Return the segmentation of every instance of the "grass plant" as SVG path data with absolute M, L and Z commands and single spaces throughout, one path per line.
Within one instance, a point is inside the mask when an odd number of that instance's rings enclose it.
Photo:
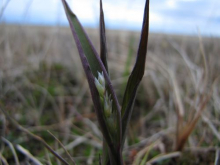
M 105 160 L 104 164 L 109 163 L 112 156 L 107 143 L 102 135 L 102 130 L 97 119 L 87 80 L 84 74 L 77 48 L 72 39 L 71 31 L 66 27 L 42 27 L 22 25 L 9 25 L 1 23 L 0 28 L 0 135 L 0 164 L 50 164 L 63 164 L 96 165 Z M 178 164 L 218 164 L 219 160 L 220 98 L 220 84 L 218 71 L 220 67 L 218 57 L 220 50 L 220 38 L 206 37 L 184 36 L 159 34 L 149 33 L 148 52 L 144 74 L 135 100 L 133 104 L 133 112 L 127 126 L 126 138 L 121 148 L 123 163 L 136 165 L 143 164 Z M 138 51 L 140 32 L 109 30 L 101 29 L 103 35 L 97 35 L 96 29 L 90 29 L 86 28 L 84 32 L 86 31 L 95 49 L 100 51 L 101 57 L 97 56 L 107 72 L 95 71 L 92 83 L 97 92 L 105 123 L 113 143 L 113 150 L 116 150 L 114 146 L 119 144 L 119 137 L 111 135 L 117 135 L 117 112 L 115 107 L 114 98 L 108 86 L 110 77 L 111 86 L 120 103 L 124 103 L 121 92 L 126 90 L 126 85 L 130 69 L 135 57 L 134 53 Z M 100 26 L 104 27 L 104 22 L 100 20 Z M 104 15 L 101 9 L 101 16 L 104 21 Z M 119 106 L 120 113 L 122 107 Z
M 145 68 L 145 62 L 147 50 L 149 27 L 149 2 L 150 1 L 146 0 L 142 29 L 136 62 L 132 72 L 128 80 L 123 98 L 122 106 L 120 107 L 119 102 L 113 89 L 111 83 L 110 78 L 108 72 L 107 55 L 107 51 L 105 31 L 105 26 L 104 15 L 102 5 L 102 1 L 100 0 L 100 55 L 99 57 L 95 49 L 82 26 L 78 20 L 76 16 L 71 10 L 65 0 L 62 0 L 71 29 L 73 35 L 77 46 L 84 70 L 88 81 L 94 105 L 101 130 L 104 138 L 103 147 L 102 164 L 123 165 L 122 152 L 126 136 L 127 129 L 131 116 L 133 108 L 134 101 L 136 96 L 136 92 L 140 82 L 144 74 Z

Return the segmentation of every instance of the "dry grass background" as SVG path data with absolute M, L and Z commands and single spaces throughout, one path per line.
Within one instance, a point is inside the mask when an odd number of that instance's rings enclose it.
M 47 143 L 67 160 L 70 161 L 69 157 L 56 140 L 47 130 L 53 133 L 66 148 L 77 164 L 97 164 L 102 145 L 101 136 L 97 123 L 88 87 L 75 44 L 70 31 L 68 27 L 45 27 L 10 25 L 0 24 L 0 100 L 1 108 L 8 112 L 17 122 L 28 130 L 45 139 Z M 128 164 L 142 164 L 151 163 L 162 157 L 158 154 L 171 153 L 167 157 L 179 156 L 179 152 L 169 153 L 174 151 L 176 136 L 176 127 L 181 119 L 182 123 L 178 126 L 180 133 L 184 131 L 185 125 L 202 111 L 201 117 L 186 144 L 185 151 L 200 150 L 209 150 L 213 153 L 208 161 L 211 165 L 217 160 L 220 135 L 219 131 L 220 127 L 219 119 L 220 115 L 220 82 L 219 78 L 220 64 L 219 56 L 220 50 L 220 39 L 213 37 L 204 37 L 168 35 L 162 34 L 150 34 L 149 40 L 146 72 L 138 92 L 124 153 Z M 39 142 L 17 129 L 1 113 L 0 120 L 1 142 L 0 157 L 2 164 L 15 164 L 16 160 L 22 164 L 60 164 Z M 131 71 L 135 61 L 136 51 L 139 41 L 139 32 L 107 30 L 107 34 L 109 67 L 112 83 L 121 101 L 125 83 L 128 77 L 127 71 Z M 98 29 L 86 29 L 95 47 L 99 50 Z M 190 165 L 191 157 L 185 160 Z M 196 157 L 200 162 L 204 158 Z

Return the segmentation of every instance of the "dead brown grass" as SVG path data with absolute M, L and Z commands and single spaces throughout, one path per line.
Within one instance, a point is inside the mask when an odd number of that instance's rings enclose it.
M 56 136 L 70 152 L 76 162 L 84 164 L 91 164 L 99 158 L 94 152 L 99 150 L 101 145 L 101 135 L 96 123 L 95 115 L 93 110 L 88 88 L 75 45 L 69 29 L 65 27 L 44 27 L 9 25 L 0 24 L 0 102 L 11 115 L 15 119 L 30 131 L 40 134 L 48 129 L 54 131 Z M 138 93 L 129 133 L 124 152 L 129 162 L 138 161 L 148 154 L 148 162 L 154 161 L 153 149 L 162 154 L 172 152 L 179 140 L 186 148 L 206 147 L 204 148 L 218 147 L 220 138 L 219 132 L 220 126 L 219 120 L 220 114 L 220 82 L 219 78 L 220 64 L 219 56 L 220 50 L 220 39 L 212 37 L 202 38 L 201 42 L 198 37 L 157 34 L 150 34 L 146 69 L 146 73 Z M 122 77 L 129 52 L 130 40 L 135 39 L 132 49 L 137 47 L 139 40 L 139 33 L 128 31 L 112 31 L 107 31 L 107 39 L 109 54 L 109 68 L 113 85 L 118 94 L 119 98 L 123 92 L 122 86 L 126 77 Z M 15 130 L 2 115 L 0 119 L 2 126 L 1 135 L 12 143 L 25 144 L 29 138 L 19 132 L 19 137 L 26 137 L 26 140 L 15 140 L 14 134 Z M 98 29 L 87 29 L 90 37 L 95 46 L 99 51 Z M 64 151 L 57 145 L 57 141 L 49 134 L 45 136 L 58 153 L 65 155 Z M 65 77 L 64 84 L 55 87 L 57 95 L 50 94 L 50 81 L 62 81 Z M 7 156 L 8 151 L 1 147 L 1 161 L 13 162 Z M 37 158 L 50 160 L 51 156 L 42 156 L 42 148 L 39 156 L 36 151 L 29 151 L 34 153 Z M 67 68 L 61 71 L 54 72 L 53 64 L 58 64 Z M 85 154 L 77 146 L 88 149 L 89 154 Z M 134 62 L 136 50 L 132 50 L 132 62 Z M 36 81 L 43 77 L 45 86 Z M 36 91 L 40 92 L 40 97 L 35 96 Z M 41 120 L 47 115 L 46 122 Z M 42 61 L 47 62 L 42 66 Z M 83 153 L 87 157 L 82 158 Z M 39 73 L 40 77 L 35 78 Z M 200 108 L 203 112 L 200 115 Z M 72 81 L 67 83 L 68 79 Z

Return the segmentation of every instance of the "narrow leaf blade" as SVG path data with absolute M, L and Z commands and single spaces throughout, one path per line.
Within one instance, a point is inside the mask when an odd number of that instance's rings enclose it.
M 85 57 L 86 58 L 93 74 L 97 79 L 98 75 L 97 71 L 101 72 L 99 73 L 103 72 L 106 81 L 106 85 L 108 92 L 108 93 L 112 95 L 114 109 L 116 109 L 120 114 L 120 108 L 116 95 L 114 91 L 107 72 L 103 64 L 94 47 L 89 39 L 87 35 L 76 16 L 71 10 L 67 4 L 65 0 L 62 0 L 66 13 L 71 29 L 72 32 L 78 49 L 79 53 L 84 53 Z
M 65 0 L 62 0 L 67 17 L 71 28 L 72 33 L 76 43 L 81 60 L 89 85 L 92 98 L 96 112 L 99 123 L 100 126 L 104 137 L 108 145 L 112 155 L 117 158 L 118 157 L 117 152 L 118 149 L 120 149 L 121 143 L 121 132 L 122 128 L 121 123 L 121 115 L 118 101 L 115 93 L 112 86 L 107 72 L 104 65 L 103 64 L 94 47 L 88 37 L 76 16 L 71 10 Z M 113 108 L 116 112 L 117 116 L 117 122 L 119 126 L 119 131 L 118 129 L 120 135 L 117 144 L 114 143 L 111 138 L 107 128 L 106 123 L 104 119 L 103 109 L 101 105 L 99 95 L 96 87 L 94 81 L 98 76 L 98 72 L 103 72 L 105 80 L 106 80 L 106 87 L 107 91 L 111 94 L 113 102 Z
M 108 73 L 107 55 L 106 39 L 105 30 L 105 25 L 103 9 L 102 4 L 102 0 L 100 0 L 100 20 L 99 25 L 100 41 L 100 56 L 103 63 Z M 102 158 L 103 164 L 107 164 L 110 163 L 110 159 L 108 151 L 108 146 L 106 142 L 104 140 L 103 145 L 103 149 Z
M 139 46 L 137 54 L 136 62 L 128 81 L 123 99 L 122 107 L 121 111 L 122 115 L 122 147 L 124 141 L 128 123 L 129 123 L 132 112 L 134 101 L 136 96 L 136 92 L 140 82 L 144 74 L 145 68 L 145 64 L 147 49 L 148 40 L 149 28 L 149 0 L 146 0 L 145 4 L 145 8 L 143 21 L 141 35 Z
M 99 24 L 100 28 L 100 56 L 103 63 L 108 73 L 107 55 L 107 47 L 106 40 L 105 25 L 104 16 L 102 4 L 102 0 L 100 0 L 100 26 Z

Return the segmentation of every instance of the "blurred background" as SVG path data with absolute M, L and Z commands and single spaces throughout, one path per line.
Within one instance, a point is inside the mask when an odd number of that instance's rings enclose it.
M 202 35 L 211 36 L 220 36 L 219 26 L 220 27 L 220 0 L 153 0 L 150 3 L 150 31 L 160 33 L 183 34 L 197 35 L 199 30 Z M 54 26 L 59 25 L 66 26 L 67 22 L 65 14 L 60 0 L 1 0 L 1 19 L 1 23 L 20 24 L 50 25 Z M 112 29 L 140 30 L 142 19 L 144 3 L 144 0 L 105 0 L 103 3 L 105 14 L 107 28 Z M 69 4 L 82 23 L 87 27 L 91 27 L 95 28 L 98 26 L 99 10 L 99 0 L 68 0 Z
M 198 164 L 202 165 L 213 164 L 215 160 L 219 160 L 220 132 L 220 80 L 219 76 L 220 66 L 219 56 L 220 52 L 220 0 L 150 0 L 150 30 L 145 72 L 143 79 L 138 90 L 128 134 L 123 153 L 127 165 L 142 165 L 156 159 L 160 160 L 157 164 L 181 164 L 193 165 Z M 72 35 L 60 0 L 0 0 L 0 109 L 5 111 L 23 127 L 28 131 L 42 138 L 67 161 L 71 163 L 71 160 L 56 139 L 50 134 L 48 130 L 63 144 L 77 164 L 98 165 L 99 157 L 102 152 L 102 135 L 99 128 L 87 81 L 81 63 L 77 49 Z M 106 26 L 106 34 L 108 54 L 108 63 L 112 84 L 121 104 L 123 96 L 128 78 L 135 62 L 139 41 L 145 0 L 103 0 L 103 4 Z M 60 163 L 53 155 L 49 153 L 41 143 L 22 131 L 0 112 L 0 163 L 12 165 L 19 161 L 21 165 L 36 164 L 60 165 Z M 100 51 L 99 24 L 99 0 L 66 0 L 79 19 L 97 51 Z M 175 149 L 177 139 L 183 137 L 191 126 L 192 130 L 181 156 Z M 159 158 L 169 153 L 168 158 L 173 155 L 179 159 L 167 159 L 163 161 Z M 198 119 L 192 129 L 192 122 Z

